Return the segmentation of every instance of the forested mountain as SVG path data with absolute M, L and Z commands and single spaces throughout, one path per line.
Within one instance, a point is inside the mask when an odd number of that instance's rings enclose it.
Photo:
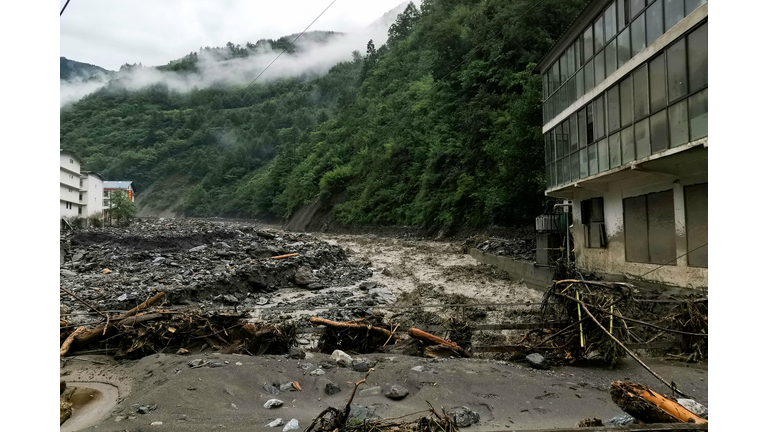
M 106 74 L 110 72 L 105 69 L 95 65 L 80 62 L 68 59 L 65 57 L 60 57 L 60 80 L 70 80 L 78 78 L 83 79 L 88 79 L 100 74 Z
M 182 214 L 200 216 L 289 217 L 305 204 L 315 202 L 332 209 L 334 217 L 342 223 L 414 225 L 433 228 L 443 227 L 526 224 L 542 210 L 544 178 L 541 130 L 541 81 L 530 71 L 576 16 L 587 0 L 424 0 L 420 7 L 408 6 L 390 28 L 387 40 L 371 41 L 365 54 L 355 53 L 321 77 L 311 73 L 286 79 L 254 84 L 244 91 L 247 84 L 213 83 L 204 88 L 177 90 L 163 82 L 133 90 L 114 79 L 105 87 L 61 111 L 61 147 L 83 154 L 88 168 L 113 178 L 134 180 L 144 207 L 173 208 Z M 198 73 L 195 53 L 161 68 L 181 75 Z M 233 45 L 218 50 L 234 59 L 245 48 Z

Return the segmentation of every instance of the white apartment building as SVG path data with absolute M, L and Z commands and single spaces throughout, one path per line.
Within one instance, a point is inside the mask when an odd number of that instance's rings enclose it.
M 80 171 L 82 160 L 79 156 L 72 152 L 60 150 L 60 216 L 69 218 L 82 216 L 83 210 L 80 200 L 80 184 L 81 176 Z
M 91 217 L 95 215 L 100 217 L 103 216 L 103 203 L 102 199 L 104 192 L 104 184 L 105 178 L 96 172 L 82 171 L 80 181 L 80 202 L 84 207 L 80 216 L 86 218 Z

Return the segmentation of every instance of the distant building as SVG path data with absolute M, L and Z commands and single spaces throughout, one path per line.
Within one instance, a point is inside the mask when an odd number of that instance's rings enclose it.
M 708 2 L 703 0 L 592 0 L 535 68 L 543 77 L 543 127 L 547 181 L 546 195 L 571 200 L 573 205 L 573 235 L 577 266 L 610 279 L 628 279 L 678 287 L 707 288 L 708 281 Z
M 60 150 L 60 217 L 73 218 L 82 216 L 83 210 L 83 205 L 80 199 L 80 186 L 81 174 L 80 172 L 82 160 L 78 155 L 70 151 Z
M 135 202 L 135 193 L 132 187 L 132 181 L 104 181 L 102 199 L 103 203 L 104 213 L 106 215 L 111 206 L 111 196 L 113 192 L 118 190 L 126 192 L 131 202 Z
M 95 172 L 87 171 L 82 171 L 80 181 L 80 202 L 84 207 L 81 216 L 86 218 L 94 216 L 103 217 L 103 202 L 104 184 L 105 180 L 103 176 Z

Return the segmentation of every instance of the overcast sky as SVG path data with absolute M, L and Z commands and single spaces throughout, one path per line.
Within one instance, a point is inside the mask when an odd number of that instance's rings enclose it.
M 204 46 L 224 46 L 228 41 L 242 45 L 262 39 L 273 39 L 303 31 L 333 0 L 284 0 L 280 1 L 244 0 L 71 0 L 60 20 L 60 54 L 70 59 L 93 64 L 115 71 L 124 63 L 141 63 L 146 66 L 156 66 L 181 57 Z M 309 30 L 358 32 L 404 0 L 337 0 Z M 67 1 L 60 0 L 60 9 Z

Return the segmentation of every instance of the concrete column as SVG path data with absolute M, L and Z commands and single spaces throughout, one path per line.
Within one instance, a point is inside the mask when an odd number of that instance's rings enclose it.
M 687 267 L 687 257 L 685 256 L 680 257 L 687 252 L 687 240 L 685 216 L 684 193 L 684 189 L 679 180 L 675 180 L 673 183 L 673 197 L 674 203 L 675 225 L 676 255 L 678 257 L 676 264 L 679 267 Z

